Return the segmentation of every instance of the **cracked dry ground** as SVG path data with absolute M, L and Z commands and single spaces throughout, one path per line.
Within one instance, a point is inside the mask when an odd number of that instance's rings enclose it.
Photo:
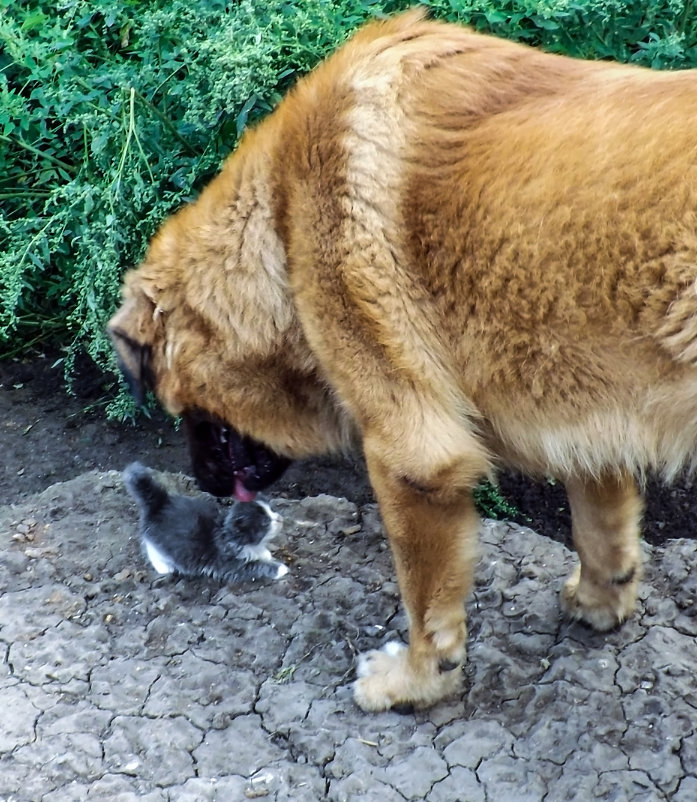
M 357 653 L 404 634 L 405 624 L 376 508 L 327 496 L 272 502 L 287 520 L 275 551 L 292 566 L 288 577 L 272 585 L 229 588 L 210 582 L 155 577 L 139 554 L 135 511 L 116 472 L 92 472 L 0 509 L 3 558 L 0 568 L 0 640 L 4 654 L 0 679 L 0 799 L 13 802 L 246 800 L 428 800 L 432 802 L 555 802 L 601 800 L 668 800 L 692 802 L 697 798 L 697 618 L 696 541 L 675 540 L 647 550 L 647 569 L 637 616 L 618 631 L 602 636 L 560 620 L 556 594 L 574 559 L 565 546 L 513 525 L 485 522 L 470 616 L 469 659 L 462 696 L 415 715 L 365 715 L 354 706 L 350 688 Z M 171 488 L 190 490 L 189 479 L 167 475 Z

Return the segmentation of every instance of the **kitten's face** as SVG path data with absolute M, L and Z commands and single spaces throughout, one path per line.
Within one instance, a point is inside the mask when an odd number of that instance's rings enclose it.
M 250 502 L 239 502 L 232 506 L 225 517 L 225 529 L 238 544 L 254 545 L 270 540 L 279 530 L 281 526 L 281 516 L 274 512 L 265 501 L 257 500 Z

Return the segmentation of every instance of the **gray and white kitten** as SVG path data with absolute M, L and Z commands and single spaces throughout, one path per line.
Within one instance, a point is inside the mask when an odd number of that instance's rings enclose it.
M 148 559 L 159 574 L 176 573 L 185 576 L 207 576 L 225 583 L 236 583 L 261 579 L 278 579 L 288 572 L 287 566 L 273 559 L 266 545 L 280 528 L 280 518 L 264 501 L 238 502 L 228 508 L 222 508 L 213 499 L 204 496 L 190 497 L 171 494 L 153 478 L 149 470 L 139 462 L 133 462 L 122 472 L 125 486 L 138 504 L 140 511 L 141 542 Z

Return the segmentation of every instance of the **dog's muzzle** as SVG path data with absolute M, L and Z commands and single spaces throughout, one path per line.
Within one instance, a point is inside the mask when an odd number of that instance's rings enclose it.
M 241 435 L 233 428 L 201 412 L 195 411 L 183 414 L 183 418 L 188 441 L 193 473 L 201 489 L 217 496 L 233 496 L 241 501 L 252 501 L 257 492 L 266 488 L 282 475 L 290 463 L 289 459 L 279 455 L 251 437 Z

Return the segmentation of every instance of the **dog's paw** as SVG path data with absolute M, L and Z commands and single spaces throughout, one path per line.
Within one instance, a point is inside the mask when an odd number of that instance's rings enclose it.
M 408 648 L 395 642 L 390 642 L 380 650 L 374 650 L 360 656 L 357 667 L 358 678 L 354 684 L 354 697 L 358 705 L 364 710 L 372 712 L 391 710 L 404 713 L 419 707 L 425 707 L 459 690 L 462 679 L 460 664 L 453 661 L 431 661 L 419 671 L 415 671 L 410 662 Z
M 584 622 L 597 631 L 607 631 L 616 627 L 630 616 L 635 606 L 638 580 L 633 571 L 627 580 L 621 578 L 605 585 L 595 584 L 583 578 L 579 565 L 565 582 L 561 595 L 561 603 L 564 614 L 575 620 Z

